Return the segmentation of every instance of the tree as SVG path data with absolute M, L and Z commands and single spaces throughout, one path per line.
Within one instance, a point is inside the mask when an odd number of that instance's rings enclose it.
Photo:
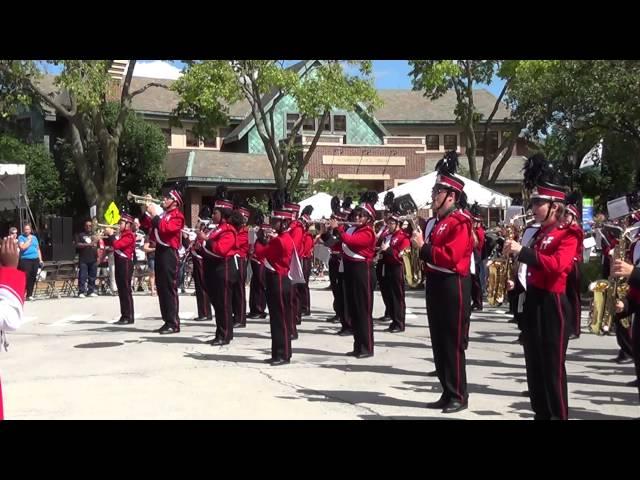
M 64 195 L 59 174 L 55 166 L 52 155 L 41 144 L 30 145 L 8 134 L 0 134 L 0 162 L 5 163 L 12 163 L 25 164 L 27 191 L 30 207 L 34 215 L 36 223 L 40 224 L 43 217 L 47 214 L 56 212 L 62 205 L 64 201 Z
M 76 170 L 82 186 L 86 201 L 90 205 L 96 204 L 99 218 L 103 215 L 109 203 L 115 199 L 117 194 L 119 165 L 118 160 L 118 150 L 127 117 L 131 107 L 132 98 L 149 88 L 163 86 L 152 82 L 136 91 L 129 90 L 136 61 L 131 60 L 120 86 L 114 83 L 108 71 L 112 64 L 112 60 L 89 61 L 85 60 L 56 60 L 49 62 L 62 67 L 62 72 L 56 77 L 55 84 L 67 94 L 60 96 L 51 96 L 38 85 L 41 74 L 38 62 L 17 60 L 0 60 L 0 82 L 12 95 L 13 103 L 30 99 L 45 103 L 53 107 L 58 115 L 66 120 L 67 138 Z M 105 117 L 106 105 L 110 97 L 119 98 L 116 122 L 109 127 Z M 0 105 L 6 110 L 8 105 Z
M 118 206 L 125 204 L 127 191 L 131 191 L 137 194 L 150 193 L 155 196 L 160 189 L 166 177 L 163 164 L 168 150 L 164 136 L 160 128 L 146 121 L 135 113 L 130 112 L 125 120 L 123 130 L 118 149 L 118 192 L 114 200 Z M 85 217 L 89 206 L 83 196 L 82 186 L 73 161 L 72 147 L 67 141 L 62 141 L 56 146 L 59 169 L 65 177 L 65 190 L 69 209 L 68 214 L 74 217 L 78 216 Z M 108 128 L 112 128 L 117 119 L 119 107 L 116 102 L 108 102 L 105 106 L 104 118 Z
M 342 198 L 349 196 L 355 201 L 357 201 L 364 188 L 357 183 L 352 181 L 341 179 L 332 178 L 330 179 L 325 179 L 315 182 L 309 186 L 309 190 L 315 193 L 318 192 L 323 192 L 334 196 L 336 195 Z
M 522 126 L 519 122 L 512 121 L 508 124 L 510 131 L 503 134 L 501 143 L 495 152 L 485 148 L 479 174 L 476 162 L 476 155 L 478 140 L 476 133 L 481 122 L 483 126 L 482 141 L 485 146 L 489 145 L 488 139 L 489 129 L 495 120 L 496 113 L 515 81 L 517 61 L 475 60 L 415 60 L 409 62 L 412 67 L 413 86 L 415 90 L 423 90 L 425 96 L 432 100 L 440 98 L 448 91 L 454 89 L 457 103 L 455 109 L 456 120 L 462 128 L 466 139 L 466 155 L 468 159 L 469 173 L 470 178 L 485 185 L 491 185 L 496 182 L 502 169 L 510 158 Z M 484 118 L 475 106 L 473 90 L 476 84 L 490 84 L 495 74 L 506 81 L 488 117 Z M 491 167 L 499 159 L 492 172 Z
M 285 68 L 283 61 L 269 60 L 189 61 L 183 75 L 172 86 L 182 97 L 176 112 L 177 117 L 191 117 L 199 121 L 196 133 L 210 136 L 216 128 L 225 125 L 228 120 L 228 105 L 243 99 L 250 105 L 252 118 L 272 168 L 277 188 L 286 188 L 291 192 L 295 191 L 315 149 L 324 127 L 325 122 L 333 109 L 353 111 L 361 105 L 370 114 L 380 103 L 371 77 L 372 67 L 371 61 L 317 61 L 311 71 L 299 71 L 301 64 L 297 64 L 296 68 Z M 288 135 L 284 135 L 274 119 L 274 107 L 289 95 L 294 100 L 300 115 L 293 125 Z M 305 153 L 295 142 L 305 120 L 320 117 L 319 126 L 311 143 Z M 345 64 L 358 69 L 358 74 L 351 75 L 345 72 Z

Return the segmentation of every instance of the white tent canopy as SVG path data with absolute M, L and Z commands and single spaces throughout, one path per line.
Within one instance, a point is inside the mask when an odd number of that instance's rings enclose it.
M 476 201 L 481 207 L 505 209 L 510 205 L 512 200 L 509 196 L 501 194 L 465 177 L 456 175 L 464 181 L 465 185 L 464 190 L 467 196 L 468 204 L 471 205 Z M 394 193 L 395 197 L 407 194 L 410 194 L 418 208 L 429 208 L 431 201 L 431 193 L 436 181 L 437 173 L 435 171 L 389 190 Z M 379 200 L 375 207 L 378 210 L 385 210 L 383 200 L 388 191 L 379 194 Z
M 302 201 L 298 202 L 300 206 L 300 212 L 308 205 L 312 205 L 314 209 L 311 215 L 311 220 L 329 219 L 332 213 L 330 204 L 332 196 L 324 192 L 320 192 Z

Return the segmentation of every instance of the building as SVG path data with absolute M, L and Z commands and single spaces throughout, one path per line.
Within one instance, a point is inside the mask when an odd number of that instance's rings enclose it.
M 465 153 L 466 140 L 455 120 L 455 95 L 452 91 L 432 102 L 420 92 L 405 90 L 382 90 L 378 93 L 384 104 L 370 116 L 362 107 L 350 112 L 332 111 L 304 175 L 303 182 L 312 183 L 320 179 L 337 178 L 356 181 L 365 188 L 381 191 L 398 185 L 432 171 L 445 151 L 457 150 L 463 170 L 467 168 Z M 200 138 L 193 134 L 193 121 L 181 118 L 182 128 L 171 126 L 169 119 L 179 100 L 175 92 L 162 88 L 150 88 L 133 98 L 133 109 L 146 120 L 159 126 L 164 133 L 169 150 L 165 164 L 168 182 L 179 180 L 187 182 L 187 220 L 193 222 L 201 204 L 208 201 L 218 184 L 223 184 L 245 195 L 259 195 L 273 189 L 273 174 L 247 102 L 241 101 L 229 106 L 229 124 L 210 138 Z M 518 139 L 513 148 L 512 154 L 493 189 L 519 197 L 522 177 L 521 171 L 528 147 L 523 139 Z M 274 123 L 280 138 L 285 139 L 298 116 L 297 107 L 292 97 L 284 97 L 273 106 L 273 95 L 263 98 L 267 110 L 273 109 Z M 488 145 L 478 145 L 477 160 L 479 170 L 484 149 L 496 151 L 506 133 L 512 130 L 507 106 L 499 105 L 490 129 Z M 34 136 L 50 142 L 61 133 L 61 121 L 46 107 L 41 118 L 31 113 L 30 121 Z M 475 90 L 474 95 L 476 106 L 485 119 L 495 107 L 496 98 L 486 90 Z M 318 127 L 319 119 L 310 119 L 303 125 L 297 141 L 305 149 L 311 142 Z M 131 89 L 136 90 L 152 81 L 171 87 L 172 80 L 133 77 Z M 300 61 L 289 68 L 304 76 L 312 70 L 317 60 Z M 45 90 L 54 92 L 53 77 L 44 77 L 41 84 Z M 123 61 L 115 61 L 112 73 L 115 79 L 122 75 Z

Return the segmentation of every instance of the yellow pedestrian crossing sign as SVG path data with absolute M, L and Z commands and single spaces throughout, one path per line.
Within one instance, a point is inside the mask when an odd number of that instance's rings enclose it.
M 111 202 L 106 211 L 104 216 L 106 221 L 108 225 L 115 225 L 120 219 L 120 214 L 119 210 L 116 205 L 115 202 Z

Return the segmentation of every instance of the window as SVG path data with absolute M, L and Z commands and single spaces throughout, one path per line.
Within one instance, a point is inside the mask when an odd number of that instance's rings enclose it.
M 217 148 L 217 137 L 213 136 L 215 137 L 204 137 L 204 147 L 209 148 Z
M 346 121 L 346 116 L 344 115 L 334 115 L 333 118 L 333 131 L 338 132 L 346 132 L 346 126 L 347 128 Z
M 457 135 L 444 135 L 444 147 L 445 151 L 456 151 L 458 146 L 457 137 Z
M 303 131 L 308 131 L 315 132 L 316 130 L 316 119 L 314 118 L 304 118 L 302 127 Z
M 498 147 L 498 131 L 489 131 L 487 134 L 488 145 L 487 150 L 487 154 L 493 154 L 497 151 Z M 485 152 L 484 137 L 484 132 L 476 132 L 476 145 L 477 143 L 476 152 L 476 156 L 484 156 Z
M 287 117 L 287 130 L 288 132 L 292 130 L 293 126 L 298 119 L 299 118 L 299 114 L 295 113 L 288 113 L 286 119 Z
M 331 115 L 328 115 L 323 127 L 323 132 L 331 132 Z
M 191 130 L 186 130 L 186 145 L 189 147 L 199 147 L 199 138 L 196 136 L 194 134 Z
M 426 135 L 426 146 L 427 150 L 439 150 L 439 135 Z
M 163 128 L 162 130 L 165 140 L 167 146 L 171 146 L 171 128 Z
M 21 139 L 26 140 L 30 139 L 31 131 L 31 120 L 30 116 L 25 118 L 21 118 L 16 121 L 17 130 L 17 134 Z

